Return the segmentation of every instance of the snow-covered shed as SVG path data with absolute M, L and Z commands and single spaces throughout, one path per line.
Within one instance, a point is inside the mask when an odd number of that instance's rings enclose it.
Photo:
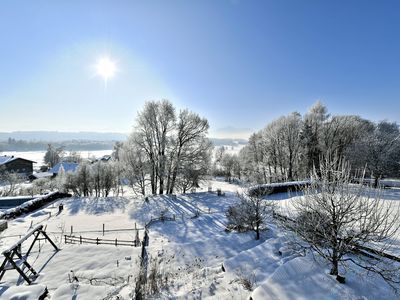
M 5 156 L 0 156 L 0 172 L 3 166 L 4 167 L 4 171 L 11 172 L 19 173 L 20 174 L 29 175 L 33 173 L 33 165 L 34 161 L 18 157 L 3 155 Z

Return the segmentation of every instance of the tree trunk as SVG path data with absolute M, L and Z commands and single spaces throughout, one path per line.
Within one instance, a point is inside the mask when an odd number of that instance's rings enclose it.
M 256 233 L 256 240 L 259 240 L 260 238 L 260 230 L 259 226 L 260 226 L 259 222 L 256 222 L 256 231 L 255 229 Z
M 331 271 L 329 274 L 337 276 L 339 273 L 339 267 L 338 262 L 337 260 L 333 260 L 332 262 L 332 266 Z
M 336 256 L 335 258 L 335 254 L 332 260 L 332 267 L 330 271 L 330 275 L 334 275 L 337 276 L 338 274 L 338 260 Z
M 373 187 L 376 188 L 378 187 L 378 183 L 379 183 L 380 176 L 375 176 L 374 181 Z

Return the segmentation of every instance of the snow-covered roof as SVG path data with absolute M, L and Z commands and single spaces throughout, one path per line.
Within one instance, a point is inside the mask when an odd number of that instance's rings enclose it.
M 57 164 L 56 165 L 48 171 L 51 173 L 57 174 L 59 173 L 62 168 L 64 172 L 72 172 L 72 173 L 76 171 L 79 165 L 78 163 L 68 162 L 61 162 Z
M 0 165 L 3 165 L 10 162 L 15 160 L 20 159 L 32 162 L 33 163 L 37 163 L 33 161 L 28 159 L 17 157 L 12 156 L 8 156 L 4 155 L 5 156 L 0 156 Z
M 110 155 L 105 155 L 99 160 L 104 161 L 108 161 L 113 157 Z
M 38 173 L 33 173 L 32 176 L 33 177 L 37 179 L 42 178 L 52 177 L 54 174 L 50 172 L 36 172 Z

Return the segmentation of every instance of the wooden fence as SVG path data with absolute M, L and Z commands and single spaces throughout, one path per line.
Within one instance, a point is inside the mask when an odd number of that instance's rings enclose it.
M 169 221 L 175 221 L 176 219 L 174 214 L 173 217 L 162 216 L 158 218 L 153 218 L 148 222 L 145 224 L 145 229 L 146 229 L 151 225 L 157 222 L 162 221 L 160 222 Z
M 88 238 L 80 236 L 76 236 L 64 235 L 64 240 L 66 244 L 88 244 L 105 245 L 124 246 L 139 247 L 141 244 L 140 240 L 123 240 L 115 238 L 116 239 L 112 239 L 92 238 Z

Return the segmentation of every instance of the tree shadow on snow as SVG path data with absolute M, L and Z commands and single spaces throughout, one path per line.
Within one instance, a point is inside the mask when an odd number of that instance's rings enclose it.
M 71 201 L 66 204 L 69 214 L 73 215 L 78 213 L 83 212 L 87 214 L 95 214 L 112 213 L 116 210 L 126 211 L 125 210 L 130 201 L 128 199 L 121 197 L 105 197 L 107 198 L 100 197 L 98 198 L 92 197 L 90 198 L 75 198 Z

